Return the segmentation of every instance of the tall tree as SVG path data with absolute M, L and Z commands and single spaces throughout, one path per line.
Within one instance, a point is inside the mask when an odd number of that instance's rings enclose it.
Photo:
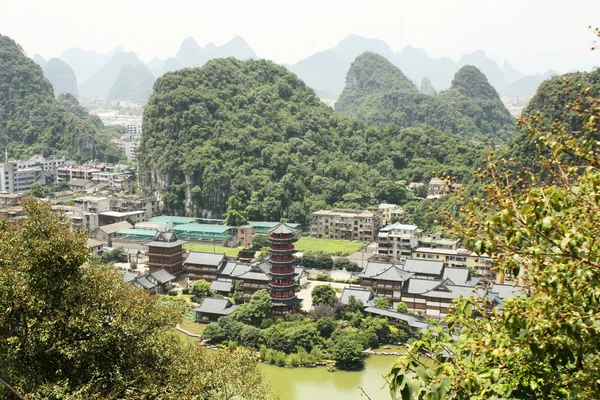
M 448 330 L 440 328 L 427 334 L 396 361 L 389 375 L 392 397 L 406 399 L 483 399 L 494 398 L 527 399 L 600 399 L 600 244 L 597 239 L 600 232 L 600 146 L 600 97 L 598 92 L 572 85 L 566 78 L 562 99 L 569 98 L 566 108 L 581 117 L 580 130 L 571 131 L 572 121 L 557 120 L 548 127 L 537 115 L 521 122 L 521 127 L 541 150 L 536 166 L 541 164 L 546 176 L 520 171 L 518 175 L 509 168 L 503 168 L 506 161 L 490 162 L 490 168 L 483 175 L 487 199 L 470 199 L 462 211 L 466 218 L 466 222 L 456 228 L 468 239 L 467 244 L 477 252 L 494 256 L 498 272 L 520 277 L 523 285 L 522 294 L 505 301 L 501 312 L 488 309 L 486 302 L 470 298 L 458 302 L 452 315 L 447 318 Z M 480 318 L 473 318 L 475 311 Z
M 252 355 L 246 354 L 233 358 L 227 354 L 209 352 L 178 340 L 172 329 L 182 316 L 182 308 L 133 287 L 124 281 L 121 274 L 106 267 L 93 265 L 82 267 L 88 259 L 85 231 L 70 232 L 68 224 L 47 205 L 28 197 L 22 203 L 28 218 L 11 225 L 0 219 L 0 377 L 11 383 L 19 392 L 31 399 L 100 399 L 195 398 L 214 399 L 231 398 L 236 395 L 250 399 L 270 398 L 270 394 L 259 373 Z M 4 388 L 0 388 L 0 398 L 12 398 Z

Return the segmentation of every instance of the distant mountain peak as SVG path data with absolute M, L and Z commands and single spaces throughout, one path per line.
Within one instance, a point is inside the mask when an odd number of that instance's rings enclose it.
M 415 93 L 417 90 L 413 83 L 402 73 L 402 71 L 383 56 L 372 52 L 365 52 L 358 56 L 352 64 L 346 78 L 346 87 L 343 91 L 350 90 L 348 91 L 356 90 L 366 92 L 370 92 L 382 90 L 388 91 L 392 90 L 412 92 Z
M 363 37 L 356 34 L 351 34 L 343 39 L 336 45 L 335 49 L 347 62 L 351 62 L 360 55 L 368 51 L 378 54 L 390 60 L 395 56 L 388 44 L 379 39 Z
M 499 95 L 483 73 L 476 67 L 472 65 L 464 65 L 457 73 L 452 81 L 451 88 L 455 89 L 465 96 L 473 98 L 494 98 L 499 99 Z
M 32 58 L 32 59 L 34 62 L 42 67 L 48 62 L 39 54 L 35 54 Z

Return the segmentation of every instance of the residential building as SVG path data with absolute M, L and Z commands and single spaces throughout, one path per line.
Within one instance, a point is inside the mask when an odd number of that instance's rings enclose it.
M 182 272 L 185 255 L 182 245 L 188 242 L 179 239 L 175 233 L 171 232 L 158 232 L 154 238 L 154 240 L 146 244 L 148 248 L 147 254 L 149 258 L 147 265 L 151 271 L 164 268 L 170 273 L 174 275 L 177 275 Z M 122 222 L 118 224 L 124 224 Z
M 381 213 L 381 223 L 383 226 L 391 224 L 395 219 L 399 218 L 403 211 L 401 207 L 395 204 L 379 204 L 379 210 Z
M 90 166 L 66 166 L 57 168 L 57 181 L 71 181 L 76 179 L 80 179 L 91 180 L 94 173 L 99 173 L 106 169 L 106 167 L 100 166 L 98 168 Z
M 370 211 L 343 209 L 333 209 L 317 211 L 312 214 L 311 225 L 313 237 L 335 239 L 357 240 L 371 242 L 377 237 L 377 232 L 381 226 L 381 213 Z
M 403 258 L 411 257 L 412 251 L 417 248 L 419 244 L 418 231 L 417 226 L 413 225 L 399 224 L 392 224 L 380 229 L 377 236 L 378 248 L 377 254 L 381 257 L 390 260 L 399 260 Z
M 112 240 L 117 237 L 117 233 L 122 230 L 129 229 L 133 227 L 130 223 L 125 221 L 119 222 L 114 224 L 99 226 L 95 233 L 95 239 L 108 243 L 109 247 L 112 247 Z
M 159 210 L 159 202 L 154 196 L 122 196 L 111 200 L 110 210 L 122 212 L 139 211 L 145 211 L 146 215 L 146 220 L 152 219 L 154 214 L 158 214 Z
M 103 251 L 104 246 L 106 246 L 106 242 L 100 241 L 94 239 L 88 238 L 87 241 L 87 246 L 90 250 L 91 251 L 93 256 L 97 256 L 100 255 Z
M 32 184 L 37 183 L 41 185 L 46 185 L 46 174 L 40 167 L 18 168 L 17 162 L 6 162 L 4 163 L 0 163 L 0 192 L 9 193 L 22 193 L 27 192 Z
M 74 195 L 75 194 L 71 191 L 62 191 L 58 192 L 49 193 L 48 198 L 55 201 L 64 201 L 68 200 L 73 199 Z
M 77 193 L 83 193 L 85 192 L 95 184 L 91 181 L 86 179 L 73 179 L 68 182 L 69 188 L 72 192 Z
M 44 158 L 42 154 L 37 154 L 26 160 L 18 160 L 16 161 L 18 169 L 33 168 L 40 167 L 44 171 L 48 173 L 52 176 L 56 175 L 58 168 L 63 167 L 76 165 L 75 161 L 67 160 L 65 157 L 48 159 Z
M 444 262 L 448 267 L 459 267 L 466 268 L 482 276 L 489 276 L 493 275 L 493 263 L 487 255 L 478 255 L 475 253 L 463 248 L 450 249 L 442 248 L 418 247 L 412 251 L 412 258 L 417 259 L 439 260 Z
M 14 207 L 20 205 L 22 197 L 23 197 L 23 193 L 0 193 L 0 207 Z
M 224 299 L 206 296 L 200 306 L 190 309 L 196 313 L 196 322 L 213 322 L 218 320 L 222 316 L 228 315 L 238 307 L 237 305 L 232 305 L 228 299 Z
M 147 214 L 143 211 L 120 212 L 116 211 L 100 211 L 99 214 L 99 222 L 100 226 L 114 223 L 124 221 L 132 222 L 135 226 L 138 223 L 142 223 L 147 221 Z
M 238 247 L 248 248 L 252 247 L 252 239 L 254 235 L 254 229 L 252 225 L 243 225 L 236 228 L 236 242 Z
M 81 212 L 98 213 L 110 210 L 110 199 L 106 197 L 87 196 L 83 196 L 74 199 L 75 206 L 79 208 Z
M 455 183 L 444 180 L 435 177 L 430 180 L 428 187 L 428 197 L 438 197 L 446 195 L 446 194 L 455 192 L 461 188 L 462 184 Z

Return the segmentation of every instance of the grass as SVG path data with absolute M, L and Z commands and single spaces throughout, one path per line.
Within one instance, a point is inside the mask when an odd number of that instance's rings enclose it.
M 207 324 L 198 323 L 194 322 L 184 321 L 179 324 L 181 328 L 191 333 L 201 335 L 205 329 L 207 325 Z
M 225 253 L 228 256 L 237 257 L 239 250 L 238 248 L 231 248 L 219 246 L 215 246 L 208 244 L 192 243 L 184 244 L 184 248 L 189 251 L 194 251 L 210 253 L 217 253 L 221 254 Z
M 359 241 L 339 240 L 305 237 L 301 237 L 295 244 L 295 249 L 302 252 L 306 252 L 310 251 L 314 252 L 321 251 L 327 254 L 341 256 L 347 256 L 359 250 L 367 244 Z

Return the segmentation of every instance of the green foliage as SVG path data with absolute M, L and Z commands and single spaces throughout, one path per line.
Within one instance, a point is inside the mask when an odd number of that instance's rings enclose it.
M 333 262 L 333 269 L 340 270 L 347 268 L 350 265 L 351 261 L 349 259 L 342 257 L 334 259 Z
M 225 213 L 224 212 L 224 217 L 228 226 L 240 226 L 246 224 L 248 219 L 248 213 L 244 209 L 240 200 L 235 196 L 231 196 L 227 202 L 227 209 Z
M 314 305 L 325 304 L 330 304 L 337 300 L 336 293 L 332 286 L 327 284 L 325 285 L 319 285 L 314 287 L 311 292 L 312 302 Z
M 298 257 L 298 262 L 302 265 L 307 268 L 312 268 L 325 269 L 329 270 L 333 268 L 334 262 L 331 256 L 323 252 L 307 252 L 303 253 L 302 257 Z
M 323 273 L 321 273 L 317 275 L 316 278 L 317 281 L 323 281 L 328 282 L 332 280 L 331 276 L 327 274 Z
M 110 143 L 102 143 L 98 138 L 97 126 L 90 123 L 91 117 L 85 111 L 83 115 L 77 113 L 82 109 L 71 94 L 63 94 L 55 100 L 52 85 L 44 78 L 41 68 L 25 55 L 20 46 L 6 36 L 0 36 L 0 143 L 8 148 L 9 158 L 27 158 L 34 154 L 42 153 L 46 156 L 55 155 L 65 155 L 78 161 L 89 159 L 104 160 L 110 149 L 118 149 Z
M 227 354 L 214 353 L 178 340 L 172 328 L 181 320 L 183 307 L 173 302 L 163 302 L 164 297 L 151 295 L 124 282 L 123 275 L 106 267 L 93 264 L 81 267 L 88 259 L 87 238 L 84 231 L 70 232 L 68 224 L 46 204 L 27 198 L 22 203 L 28 218 L 9 226 L 0 222 L 0 327 L 0 376 L 14 386 L 18 392 L 31 399 L 105 399 L 190 398 L 200 396 L 207 399 L 229 398 L 237 395 L 249 399 L 271 398 L 251 353 L 241 352 L 234 358 Z M 212 371 L 220 371 L 217 377 Z
M 259 251 L 263 249 L 264 247 L 268 247 L 269 246 L 268 239 L 268 235 L 264 234 L 255 234 L 252 239 L 252 249 L 255 251 Z
M 37 198 L 44 198 L 48 196 L 49 191 L 47 187 L 43 186 L 39 183 L 36 182 L 31 185 L 30 188 L 27 193 L 31 196 L 33 196 Z
M 71 190 L 70 189 L 69 183 L 65 181 L 55 183 L 52 187 L 52 191 L 53 193 L 58 192 Z
M 203 279 L 199 279 L 201 280 L 194 281 L 191 287 L 191 294 L 199 299 L 201 299 L 211 294 L 210 287 L 210 283 Z
M 387 298 L 383 297 L 376 297 L 374 303 L 375 307 L 383 309 L 391 309 L 392 306 L 390 302 Z
M 359 272 L 363 270 L 356 262 L 351 262 L 346 266 L 346 270 L 349 272 Z
M 347 84 L 335 107 L 337 111 L 349 116 L 355 117 L 374 125 L 385 126 L 392 123 L 404 128 L 428 125 L 438 130 L 456 135 L 464 139 L 473 139 L 488 143 L 504 143 L 513 136 L 515 129 L 515 122 L 503 104 L 494 88 L 488 83 L 486 77 L 474 66 L 465 66 L 458 71 L 453 79 L 451 88 L 437 95 L 422 95 L 400 70 L 382 56 L 367 52 L 358 57 L 352 64 L 347 76 Z
M 318 330 L 320 335 L 324 338 L 329 338 L 338 325 L 338 323 L 331 317 L 326 317 L 316 320 L 316 326 Z
M 268 323 L 272 316 L 272 305 L 273 303 L 269 292 L 263 289 L 256 292 L 248 303 L 243 304 L 234 311 L 230 316 L 237 321 L 257 327 L 261 327 L 263 324 Z
M 349 312 L 354 313 L 352 312 L 357 312 L 361 313 L 364 311 L 365 307 L 364 303 L 360 300 L 355 298 L 355 296 L 350 296 L 348 303 L 347 310 Z
M 339 369 L 348 370 L 353 370 L 360 369 L 364 366 L 363 353 L 362 355 L 363 347 L 360 341 L 347 335 L 339 335 L 336 339 L 330 341 L 329 352 L 331 353 L 332 359 L 336 361 L 336 365 Z
M 406 303 L 404 302 L 399 302 L 396 307 L 396 310 L 397 312 L 407 314 L 408 312 L 408 308 Z
M 336 114 L 316 97 L 312 90 L 284 68 L 264 60 L 241 61 L 229 58 L 209 61 L 201 68 L 179 70 L 159 78 L 144 114 L 144 131 L 138 154 L 140 166 L 139 180 L 142 190 L 162 193 L 166 209 L 172 212 L 199 215 L 206 212 L 222 216 L 228 208 L 223 200 L 236 195 L 250 220 L 278 220 L 282 208 L 286 219 L 307 225 L 312 211 L 339 204 L 358 204 L 373 207 L 381 202 L 404 203 L 410 195 L 400 181 L 423 181 L 431 176 L 433 170 L 462 178 L 469 175 L 482 158 L 483 148 L 428 127 L 402 128 L 398 126 L 372 127 Z M 156 176 L 166 176 L 170 179 L 156 180 Z M 431 119 L 436 120 L 436 112 L 433 108 Z
M 407 354 L 397 359 L 388 376 L 393 397 L 405 399 L 440 398 L 455 399 L 505 398 L 512 399 L 595 399 L 600 397 L 600 322 L 599 317 L 600 249 L 597 240 L 600 217 L 598 143 L 600 124 L 600 98 L 596 92 L 580 87 L 576 89 L 565 83 L 570 93 L 547 93 L 559 101 L 556 105 L 548 104 L 548 109 L 563 109 L 562 120 L 551 121 L 541 114 L 522 120 L 520 126 L 540 152 L 532 162 L 523 162 L 518 172 L 502 161 L 491 162 L 488 170 L 482 173 L 486 199 L 465 199 L 462 211 L 467 222 L 453 227 L 467 239 L 467 245 L 479 254 L 484 252 L 495 258 L 497 271 L 520 277 L 524 285 L 522 295 L 505 300 L 501 312 L 489 309 L 490 304 L 471 298 L 457 300 L 452 315 L 445 318 L 447 329 L 435 328 L 413 343 Z M 542 91 L 532 105 L 545 102 Z M 419 361 L 419 354 L 427 354 L 427 363 Z M 551 81 L 546 87 L 559 84 Z
M 109 251 L 105 251 L 101 254 L 100 258 L 100 262 L 103 264 L 123 263 L 127 262 L 127 256 L 124 252 L 124 250 L 121 246 L 113 249 Z

